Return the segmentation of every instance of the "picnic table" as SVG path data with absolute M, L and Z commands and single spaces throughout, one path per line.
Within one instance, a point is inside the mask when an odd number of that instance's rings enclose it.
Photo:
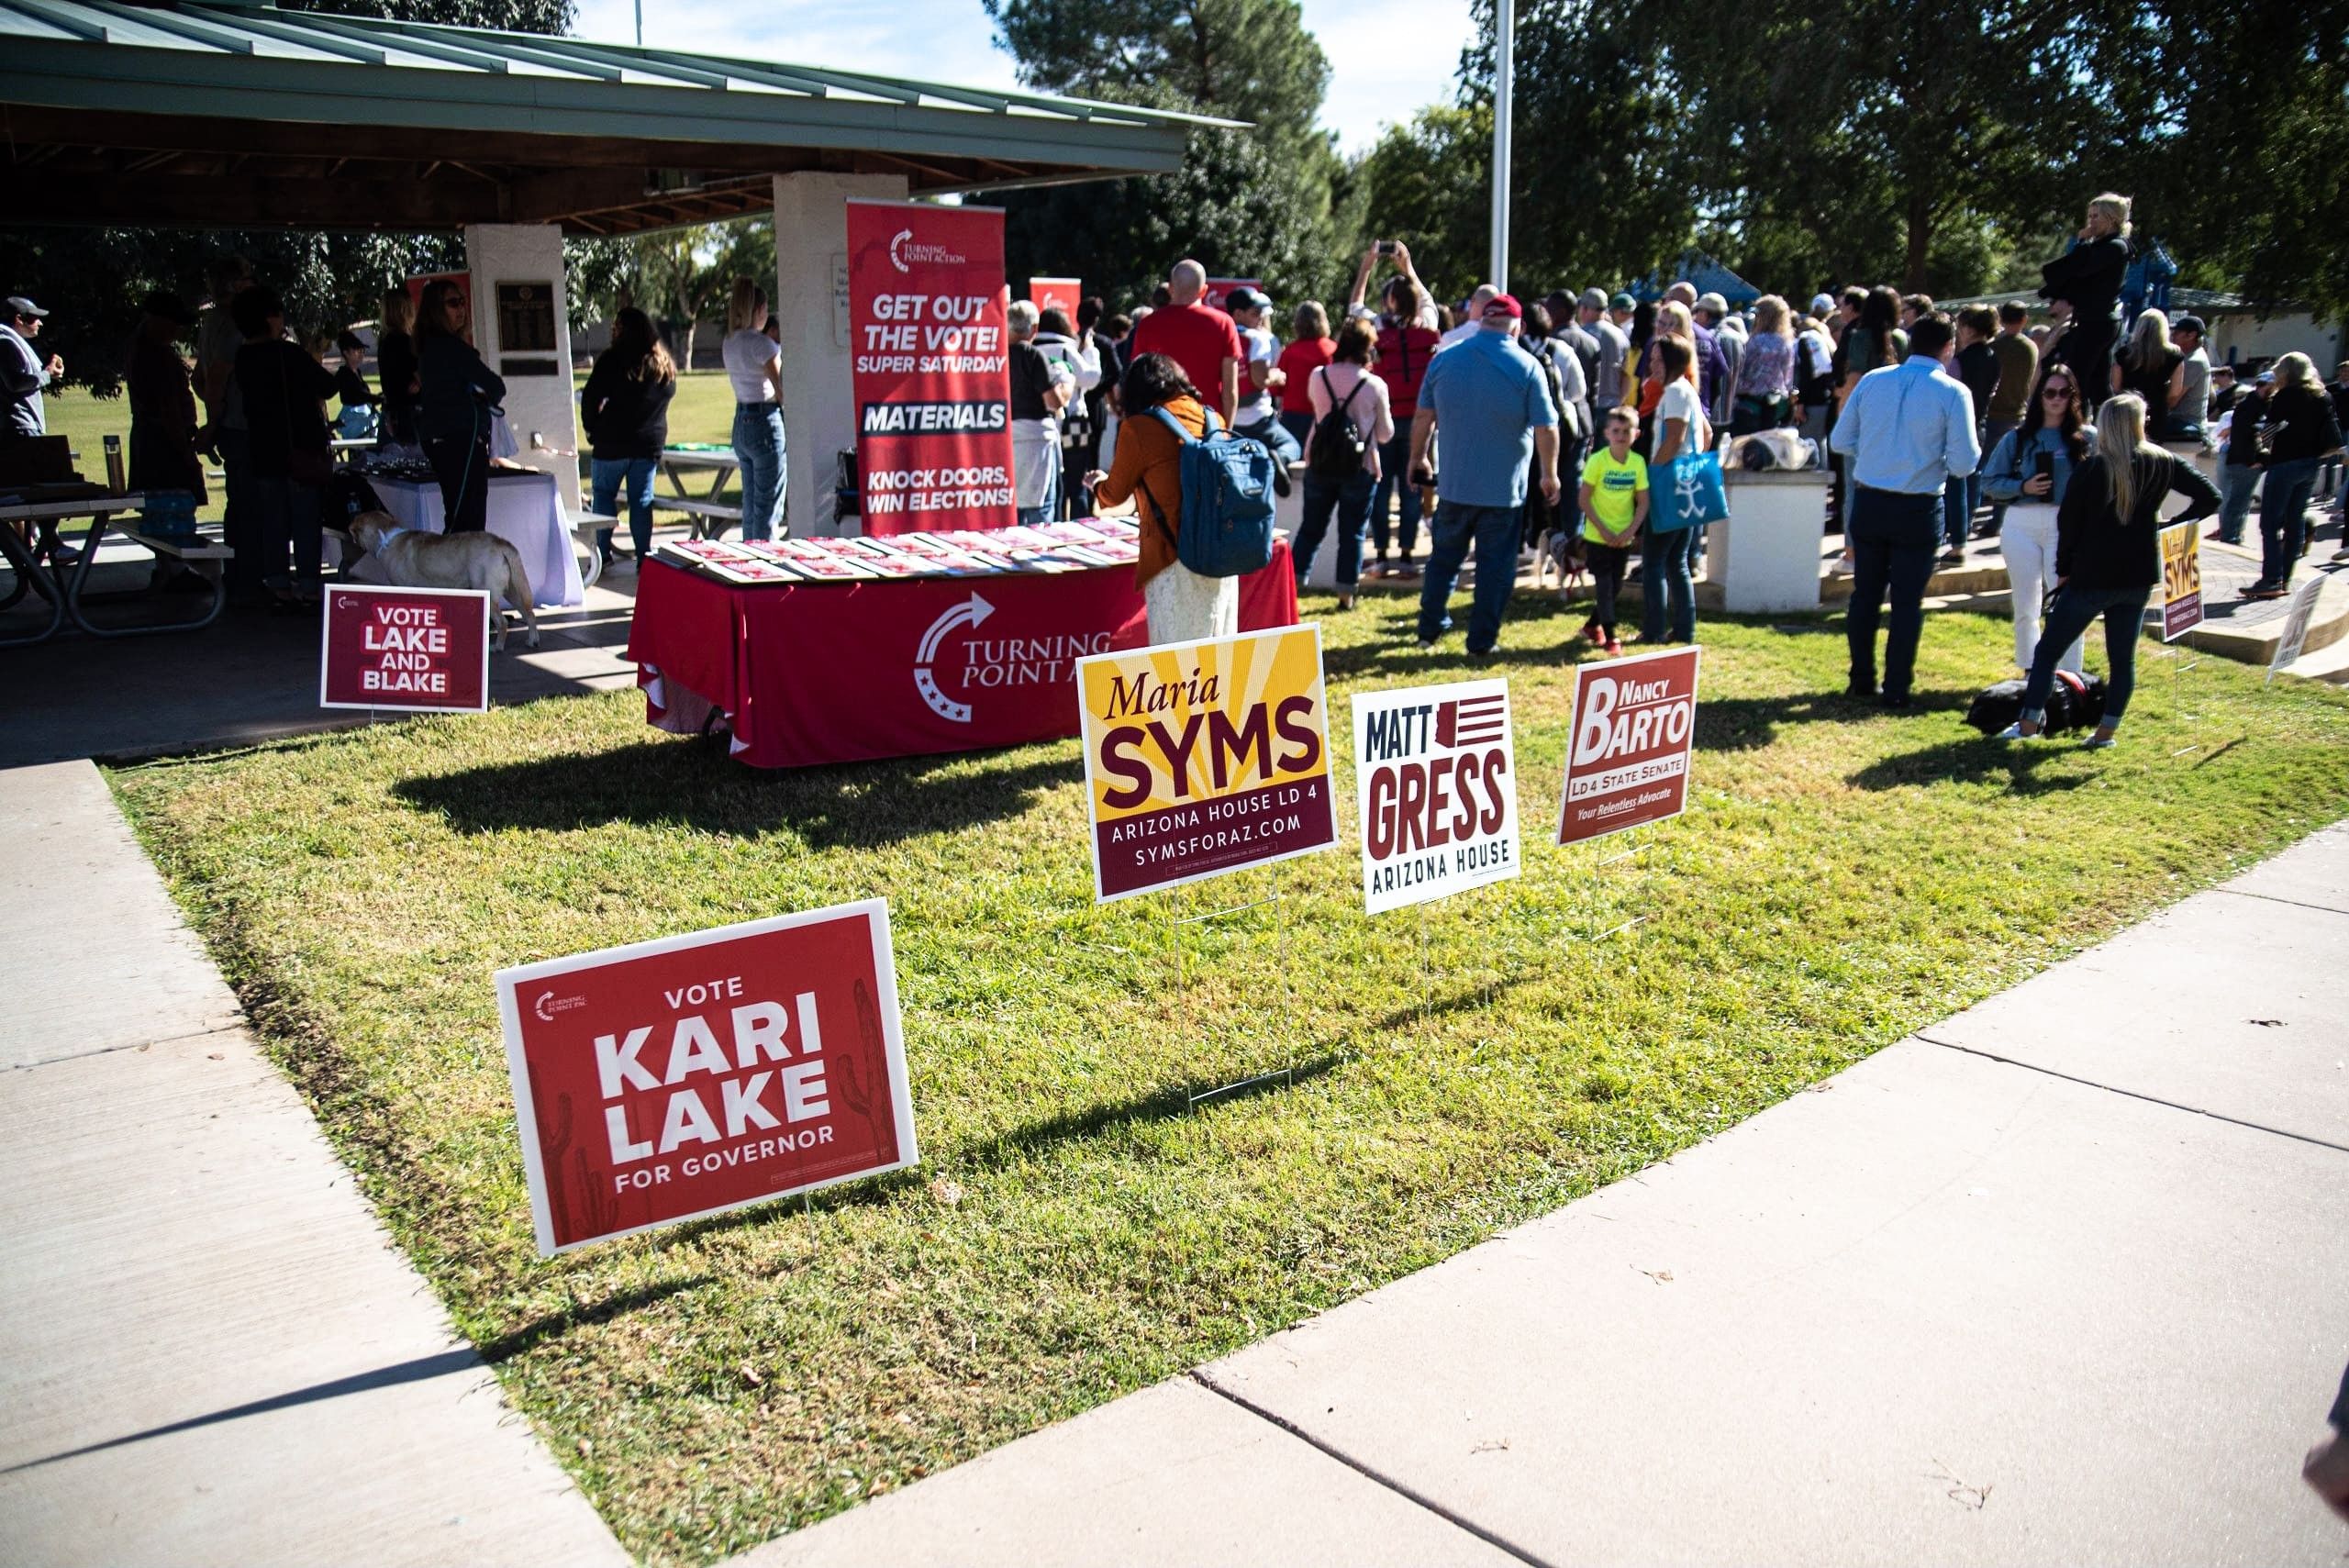
M 39 643 L 57 634 L 69 622 L 92 637 L 118 638 L 199 628 L 217 619 L 227 601 L 221 564 L 234 556 L 230 548 L 198 536 L 165 538 L 124 526 L 113 531 L 155 556 L 157 569 L 148 589 L 89 594 L 86 585 L 100 547 L 116 515 L 142 507 L 146 498 L 142 492 L 21 500 L 0 504 L 0 552 L 17 581 L 0 605 L 0 611 L 12 607 L 30 593 L 46 599 L 51 610 L 48 622 L 39 631 L 0 639 L 0 648 Z M 158 625 L 107 627 L 92 621 L 83 612 L 84 604 L 146 595 L 169 579 L 163 564 L 173 560 L 190 566 L 211 588 L 210 605 L 202 616 Z M 64 562 L 61 526 L 77 517 L 89 520 L 74 558 Z M 21 537 L 16 524 L 30 524 L 32 540 Z
M 728 506 L 717 499 L 739 471 L 740 463 L 732 446 L 715 443 L 678 443 L 665 447 L 659 460 L 660 471 L 675 492 L 673 497 L 655 496 L 655 507 L 685 512 L 691 518 L 692 538 L 720 538 L 728 526 L 740 522 L 740 507 Z M 704 472 L 712 475 L 707 489 L 697 497 L 687 488 L 686 474 Z

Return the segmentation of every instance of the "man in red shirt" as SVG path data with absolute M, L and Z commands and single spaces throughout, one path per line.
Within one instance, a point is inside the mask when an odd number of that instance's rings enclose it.
M 1236 414 L 1243 350 L 1234 320 L 1223 311 L 1201 303 L 1208 278 L 1201 263 L 1188 258 L 1177 263 L 1169 274 L 1170 305 L 1155 309 L 1135 328 L 1133 340 L 1134 353 L 1163 353 L 1175 361 L 1230 429 Z

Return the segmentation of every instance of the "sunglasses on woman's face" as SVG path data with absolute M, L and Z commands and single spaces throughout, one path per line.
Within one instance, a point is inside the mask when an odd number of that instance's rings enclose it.
M 2042 396 L 2043 400 L 2054 401 L 2068 400 L 2071 394 L 2069 387 L 2054 384 L 2043 389 Z

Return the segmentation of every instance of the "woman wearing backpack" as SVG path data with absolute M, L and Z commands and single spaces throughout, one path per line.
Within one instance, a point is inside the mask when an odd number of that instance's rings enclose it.
M 1381 445 L 1392 439 L 1395 428 L 1387 386 L 1370 368 L 1376 361 L 1375 339 L 1367 322 L 1349 318 L 1339 331 L 1330 362 L 1310 373 L 1308 386 L 1314 422 L 1308 434 L 1302 514 L 1293 548 L 1297 580 L 1302 590 L 1334 510 L 1337 516 L 1336 566 L 1339 610 L 1353 607 L 1373 495 L 1381 476 Z
M 1135 498 L 1140 552 L 1135 580 L 1144 597 L 1152 645 L 1230 635 L 1237 631 L 1238 578 L 1208 577 L 1192 571 L 1176 559 L 1176 531 L 1182 514 L 1181 439 L 1158 415 L 1161 410 L 1194 439 L 1206 435 L 1208 415 L 1199 393 L 1173 358 L 1154 352 L 1134 356 L 1119 387 L 1121 420 L 1112 471 L 1085 476 L 1098 507 L 1113 507 Z

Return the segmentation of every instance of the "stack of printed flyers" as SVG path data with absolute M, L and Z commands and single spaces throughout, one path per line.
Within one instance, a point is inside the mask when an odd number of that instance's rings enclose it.
M 738 585 L 761 585 L 1074 572 L 1131 564 L 1139 559 L 1138 528 L 1129 519 L 1105 518 L 979 531 L 918 532 L 878 538 L 813 538 L 757 541 L 671 540 L 659 544 L 655 555 L 669 563 Z

